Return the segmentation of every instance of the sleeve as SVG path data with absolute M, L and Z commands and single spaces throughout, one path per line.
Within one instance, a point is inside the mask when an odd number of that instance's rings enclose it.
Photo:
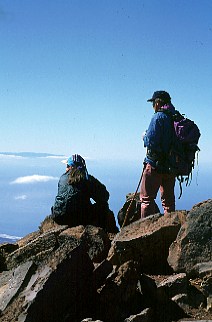
M 102 203 L 108 202 L 109 198 L 109 193 L 106 188 L 101 182 L 91 175 L 90 174 L 88 179 L 89 183 L 89 188 L 90 198 L 92 198 L 95 202 Z
M 161 139 L 163 131 L 163 128 L 162 119 L 158 118 L 157 112 L 152 118 L 150 124 L 146 133 L 143 138 L 144 143 L 144 147 L 146 147 L 154 151 L 160 151 L 161 149 Z
M 68 182 L 68 175 L 69 174 L 65 173 L 60 177 L 58 184 L 58 195 L 62 194 L 66 189 Z

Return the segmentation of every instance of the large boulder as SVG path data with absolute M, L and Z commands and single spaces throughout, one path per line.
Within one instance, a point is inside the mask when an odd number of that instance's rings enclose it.
M 44 321 L 53 322 L 64 322 L 65 316 L 69 319 L 66 321 L 78 321 L 82 318 L 91 315 L 92 305 L 91 299 L 95 301 L 92 285 L 92 274 L 94 267 L 92 262 L 82 246 L 78 246 L 68 254 L 62 258 L 58 255 L 50 257 L 48 261 L 39 266 L 35 267 L 32 262 L 27 262 L 15 269 L 13 276 L 1 297 L 1 310 L 4 312 L 0 318 L 0 322 L 11 322 L 15 321 L 24 322 L 40 322 Z M 18 295 L 12 302 L 12 300 L 17 293 Z
M 92 261 L 96 263 L 99 263 L 106 259 L 111 245 L 111 242 L 108 236 L 108 235 L 102 228 L 93 226 L 91 225 L 87 225 L 89 226 L 80 226 L 69 228 L 63 231 L 59 234 L 58 239 L 59 244 L 65 244 L 70 243 L 71 245 L 73 244 L 75 239 L 77 239 L 79 244 L 83 245 L 83 246 L 89 255 Z
M 141 271 L 145 273 L 160 274 L 170 272 L 172 271 L 167 262 L 167 258 L 170 245 L 175 239 L 182 225 L 186 219 L 186 212 L 175 212 L 165 216 L 159 215 L 153 215 L 143 219 L 141 219 L 125 227 L 117 234 L 112 243 L 112 246 L 109 252 L 108 259 L 115 265 L 120 265 L 127 261 L 132 260 L 136 261 L 140 263 Z
M 123 264 L 112 272 L 107 278 L 103 286 L 98 289 L 99 297 L 99 310 L 98 314 L 101 320 L 105 322 L 113 322 L 122 321 L 129 316 L 140 312 L 142 306 L 141 299 L 141 295 L 137 288 L 139 277 L 139 273 L 138 264 L 132 261 L 128 261 Z
M 195 276 L 197 271 L 196 267 L 198 263 L 205 263 L 209 262 L 211 267 L 212 239 L 212 199 L 201 203 L 193 207 L 188 214 L 187 219 L 183 226 L 181 228 L 175 241 L 171 245 L 169 251 L 168 262 L 175 272 L 184 272 L 191 276 Z
M 50 321 L 65 322 L 81 321 L 80 319 L 91 315 L 96 310 L 95 303 L 98 303 L 96 290 L 103 282 L 113 268 L 112 263 L 105 261 L 111 244 L 111 241 L 106 232 L 101 228 L 90 226 L 80 226 L 69 228 L 66 226 L 53 225 L 49 220 L 45 220 L 39 230 L 26 236 L 16 244 L 5 244 L 1 245 L 1 253 L 5 264 L 1 269 L 5 269 L 0 275 L 0 321 L 3 322 L 34 322 Z M 95 268 L 94 263 L 101 263 L 100 264 Z
M 57 228 L 57 229 L 46 232 L 44 234 L 40 234 L 34 239 L 30 240 L 30 242 L 25 244 L 8 255 L 6 262 L 8 270 L 16 267 L 20 264 L 27 261 L 32 260 L 36 262 L 39 262 L 43 260 L 49 256 L 53 251 L 59 247 L 58 239 L 58 235 L 64 230 L 60 228 Z

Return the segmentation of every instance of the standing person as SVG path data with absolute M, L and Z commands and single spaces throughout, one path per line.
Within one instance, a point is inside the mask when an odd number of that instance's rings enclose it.
M 108 203 L 109 197 L 109 193 L 104 185 L 94 177 L 88 173 L 84 159 L 79 155 L 76 154 L 68 158 L 67 163 L 66 171 L 60 178 L 58 184 L 58 191 L 52 211 L 52 219 L 59 224 L 67 225 L 71 227 L 79 225 L 92 225 L 104 228 L 106 230 L 110 230 L 110 232 L 117 232 L 117 228 L 115 222 L 112 211 L 110 211 Z M 92 198 L 95 203 L 90 202 Z
M 162 205 L 164 211 L 164 215 L 173 211 L 175 211 L 175 196 L 174 192 L 175 182 L 175 175 L 170 173 L 169 172 L 170 157 L 169 154 L 171 147 L 174 133 L 172 120 L 169 114 L 170 113 L 174 114 L 175 109 L 171 102 L 171 96 L 165 91 L 156 91 L 151 98 L 146 101 L 152 102 L 154 111 L 155 111 L 148 128 L 143 137 L 144 145 L 147 150 L 144 162 L 144 167 L 140 193 L 141 205 L 141 217 L 144 218 L 157 212 L 155 199 L 160 188 L 160 193 Z

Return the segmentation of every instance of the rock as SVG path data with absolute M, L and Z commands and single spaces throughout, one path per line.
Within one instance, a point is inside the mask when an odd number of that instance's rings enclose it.
M 109 261 L 105 260 L 104 260 L 96 267 L 93 273 L 93 284 L 95 289 L 97 289 L 101 287 L 104 283 L 108 275 L 112 272 L 113 268 L 112 264 Z
M 68 228 L 67 228 L 60 233 L 59 238 L 60 241 L 63 242 L 63 237 L 70 236 L 74 237 L 79 240 L 81 237 L 85 229 L 86 228 L 82 225 L 79 225 L 79 226 Z
M 5 271 L 1 273 L 0 276 L 0 299 L 2 298 L 3 294 L 7 288 L 7 284 L 8 285 L 10 280 L 13 276 L 13 271 Z
M 212 312 L 212 296 L 211 295 L 207 297 L 207 311 L 208 311 Z
M 117 270 L 108 276 L 106 280 L 104 285 L 98 290 L 99 298 L 99 311 L 98 313 L 101 319 L 105 322 L 115 322 L 120 321 L 129 316 L 130 312 L 135 314 L 140 312 L 137 305 L 139 303 L 141 309 L 140 300 L 141 296 L 137 289 L 139 274 L 137 264 L 132 261 L 129 261 L 120 266 Z
M 18 293 L 23 287 L 24 283 L 26 283 L 29 278 L 30 275 L 30 278 L 33 272 L 34 274 L 35 268 L 36 266 L 31 262 L 27 262 L 21 265 L 13 271 L 10 278 L 8 281 L 7 286 L 3 293 L 0 296 L 0 310 L 3 311 L 5 310 L 12 300 Z
M 17 244 L 3 243 L 5 244 L 0 244 L 0 272 L 1 272 L 7 269 L 6 258 L 7 260 L 8 255 L 12 253 L 13 252 L 18 249 L 18 245 Z
M 193 248 L 189 249 L 189 240 L 194 239 L 189 235 L 182 243 L 185 254 L 182 258 L 183 267 L 182 272 L 173 273 L 173 269 L 168 264 L 167 259 L 170 247 L 175 241 L 179 243 L 179 236 L 184 227 L 187 233 L 196 232 L 199 226 L 202 233 L 207 232 L 207 223 L 204 229 L 205 219 L 198 216 L 197 212 L 209 214 L 212 208 L 212 203 L 208 201 L 194 206 L 189 214 L 189 224 L 187 220 L 187 212 L 183 211 L 174 212 L 166 216 L 158 214 L 137 221 L 121 229 L 120 234 L 106 233 L 103 229 L 92 226 L 79 226 L 70 228 L 53 224 L 50 218 L 46 218 L 37 231 L 26 236 L 11 247 L 7 245 L 0 246 L 1 261 L 4 271 L 0 272 L 0 322 L 80 322 L 84 321 L 103 322 L 136 322 L 140 321 L 159 322 L 187 321 L 202 318 L 208 321 L 212 319 L 211 302 L 211 262 L 207 259 L 208 251 L 202 251 L 202 239 L 195 249 L 194 255 L 197 259 L 191 257 Z M 185 269 L 186 257 L 195 264 L 188 269 L 189 275 Z M 180 251 L 172 257 L 178 258 Z M 207 250 L 208 245 L 204 235 Z M 198 233 L 195 238 L 200 237 Z
M 78 226 L 70 228 L 64 230 L 59 234 L 58 239 L 59 244 L 62 244 L 70 242 L 72 244 L 74 240 L 76 240 L 77 239 L 79 243 L 83 245 L 88 253 L 93 262 L 99 263 L 105 259 L 106 259 L 109 250 L 111 245 L 111 242 L 109 237 L 107 233 L 101 228 L 89 225 L 85 227 L 83 226 Z
M 62 229 L 64 230 L 68 228 L 68 226 L 67 225 L 61 226 L 63 225 L 59 225 L 52 219 L 51 215 L 50 215 L 46 217 L 41 223 L 39 227 L 39 232 L 42 234 L 48 231 L 57 229 L 58 228 Z
M 43 259 L 49 255 L 54 249 L 58 247 L 58 244 L 55 232 L 48 232 L 42 235 L 41 235 L 34 240 L 23 246 L 19 248 L 8 256 L 6 262 L 8 270 L 9 269 L 16 267 L 21 263 L 31 260 L 39 261 Z
M 143 295 L 145 302 L 145 306 L 153 308 L 153 321 L 163 322 L 166 321 L 174 321 L 180 318 L 187 316 L 186 312 L 172 300 L 169 296 L 169 292 L 165 288 L 169 286 L 164 281 L 165 287 L 163 286 L 160 287 L 160 284 L 163 285 L 162 282 L 158 284 L 158 287 L 153 279 L 143 273 L 140 279 L 141 287 L 141 292 Z M 173 276 L 169 276 L 168 278 L 172 284 L 178 279 Z M 173 284 L 172 289 L 174 290 Z
M 140 313 L 136 315 L 131 315 L 130 317 L 125 319 L 124 322 L 154 322 L 153 317 L 153 313 L 151 308 L 147 308 L 145 309 Z
M 115 265 L 120 265 L 129 260 L 133 260 L 139 262 L 141 267 L 142 272 L 147 273 L 156 274 L 171 273 L 172 271 L 167 262 L 167 258 L 170 245 L 175 239 L 182 225 L 185 221 L 186 216 L 186 212 L 175 212 L 167 216 L 157 215 L 153 215 L 143 219 L 141 219 L 123 228 L 116 236 L 112 244 L 112 246 L 109 252 L 108 259 Z
M 68 257 L 59 260 L 58 263 L 53 266 L 51 261 L 47 264 L 41 266 L 34 272 L 26 285 L 21 285 L 22 291 L 19 296 L 19 302 L 23 303 L 19 307 L 17 301 L 13 301 L 10 311 L 6 310 L 4 316 L 0 320 L 6 322 L 6 321 L 33 322 L 42 322 L 46 321 L 51 322 L 62 322 L 64 318 L 63 314 L 69 314 L 70 321 L 75 321 L 79 320 L 81 316 L 91 314 L 89 302 L 91 297 L 92 291 L 91 293 L 92 286 L 88 284 L 90 283 L 93 269 L 93 265 L 88 255 L 87 255 L 82 247 L 76 247 L 69 255 Z
M 208 297 L 208 296 L 212 296 L 212 275 L 208 275 L 210 276 L 205 276 L 203 279 L 202 284 L 201 282 L 201 287 L 204 295 Z
M 178 294 L 172 297 L 171 300 L 178 304 L 182 309 L 186 309 L 187 306 L 188 308 L 188 295 L 183 293 L 179 293 L 181 294 Z
M 194 266 L 199 263 L 211 261 L 211 241 L 212 233 L 211 235 L 212 217 L 212 199 L 209 200 L 196 206 L 192 208 L 187 217 L 187 221 L 185 223 L 181 228 L 176 239 L 172 244 L 169 251 L 168 262 L 175 272 L 185 272 L 190 275 L 195 275 L 195 271 L 193 269 Z
M 40 236 L 42 234 L 38 231 L 37 231 L 30 233 L 25 236 L 17 241 L 18 248 L 20 248 L 28 244 Z
M 106 232 L 101 228 L 90 225 L 86 226 L 84 231 L 82 234 L 80 239 L 88 253 L 90 257 L 93 262 L 99 263 L 106 259 L 111 245 L 111 242 Z
M 192 269 L 192 271 L 191 269 L 192 275 L 202 277 L 210 275 L 212 275 L 212 261 L 207 261 L 209 262 L 204 262 L 196 264 Z
M 84 319 L 80 322 L 102 322 L 104 321 L 96 320 L 95 321 L 91 318 L 88 318 Z
M 186 294 L 188 289 L 188 281 L 187 277 L 185 273 L 180 273 L 182 274 L 178 274 L 170 276 L 165 279 L 160 283 L 157 285 L 159 292 L 162 288 L 165 291 L 166 295 L 170 298 L 174 297 L 174 296 L 182 293 Z

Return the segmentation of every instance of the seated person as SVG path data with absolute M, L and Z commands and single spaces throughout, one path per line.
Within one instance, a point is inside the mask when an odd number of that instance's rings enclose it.
M 113 213 L 110 211 L 108 203 L 109 197 L 109 193 L 103 184 L 87 172 L 85 161 L 80 155 L 76 154 L 68 158 L 66 171 L 60 178 L 58 185 L 58 191 L 52 211 L 52 217 L 56 223 L 71 227 L 79 225 L 92 225 L 101 227 L 107 231 L 114 232 L 118 231 Z M 90 202 L 92 198 L 95 203 Z

